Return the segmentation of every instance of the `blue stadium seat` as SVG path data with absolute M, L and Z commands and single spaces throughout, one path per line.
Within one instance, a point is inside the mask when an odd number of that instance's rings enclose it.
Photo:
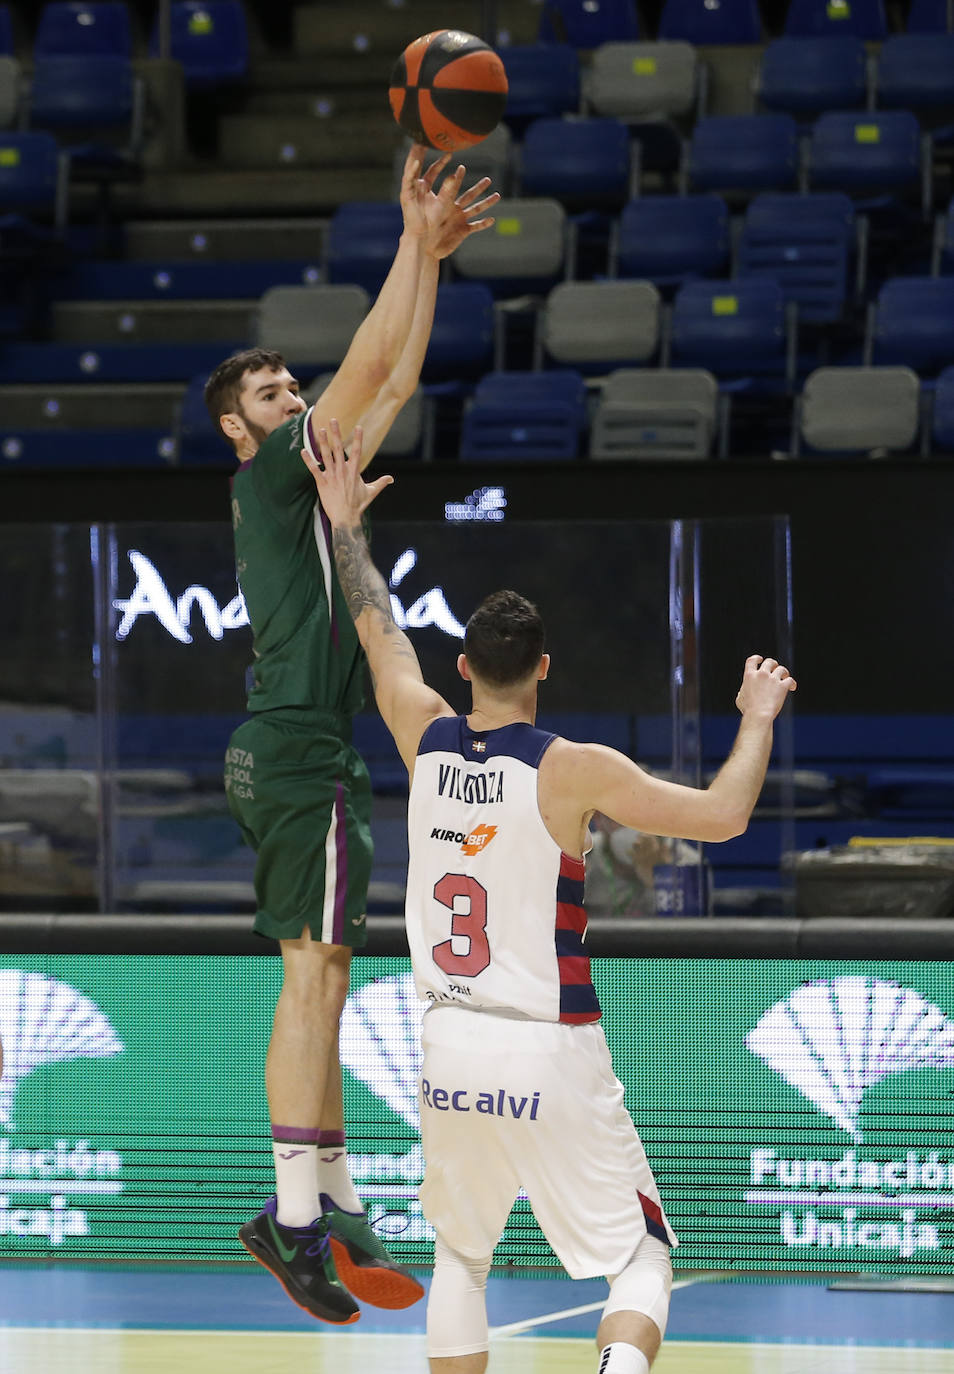
M 578 110 L 580 102 L 580 79 L 579 60 L 576 50 L 568 44 L 539 43 L 518 45 L 500 49 L 508 80 L 507 102 L 504 117 L 508 123 L 522 129 L 530 120 L 550 116 L 557 116 Z
M 240 0 L 171 0 L 171 57 L 182 65 L 187 86 L 196 88 L 211 87 L 244 77 L 248 68 L 248 36 L 244 9 Z M 150 36 L 149 51 L 151 56 L 157 56 L 159 51 L 158 14 Z
M 938 376 L 934 393 L 932 425 L 933 446 L 935 450 L 954 455 L 954 365 L 943 369 Z
M 882 44 L 877 67 L 877 102 L 880 107 L 924 111 L 933 109 L 946 110 L 954 106 L 954 34 L 908 34 L 891 36 Z
M 836 33 L 849 33 L 870 41 L 882 40 L 887 34 L 887 24 L 883 0 L 790 0 L 784 27 L 784 35 L 795 37 L 819 36 Z
M 810 188 L 840 190 L 858 194 L 919 192 L 926 204 L 928 196 L 921 131 L 916 117 L 909 111 L 861 113 L 833 112 L 822 115 L 813 127 L 809 144 L 807 173 Z
M 142 86 L 135 76 L 131 62 L 122 56 L 57 56 L 38 58 L 35 64 L 27 107 L 29 127 L 55 132 L 61 145 L 70 145 L 75 162 L 77 145 L 88 159 L 122 153 L 135 159 L 141 150 L 142 116 Z
M 954 14 L 950 0 L 912 0 L 906 23 L 906 32 L 911 33 L 944 33 L 954 31 Z
M 689 281 L 678 290 L 672 308 L 670 365 L 706 368 L 722 379 L 751 379 L 753 391 L 759 379 L 767 390 L 787 389 L 791 385 L 792 363 L 792 342 L 783 290 L 777 281 L 757 277 L 715 282 Z
M 586 421 L 586 398 L 584 381 L 580 373 L 572 369 L 541 372 L 495 372 L 482 379 L 463 418 L 460 457 L 465 460 L 568 460 L 577 458 Z
M 797 304 L 799 322 L 832 323 L 842 318 L 849 289 L 849 276 L 856 236 L 856 222 L 852 203 L 846 195 L 838 193 L 810 194 L 763 194 L 753 200 L 746 211 L 739 246 L 737 268 L 741 277 L 767 273 L 781 284 L 786 300 Z
M 795 120 L 788 114 L 710 116 L 700 119 L 693 130 L 685 160 L 684 179 L 691 190 L 734 191 L 786 190 L 795 188 L 798 174 L 798 135 Z
M 912 277 L 892 277 L 881 287 L 869 329 L 868 350 L 872 361 L 877 364 L 904 364 L 921 374 L 933 374 L 949 365 L 954 355 L 954 277 Z
M 638 14 L 634 0 L 544 0 L 538 37 L 543 41 L 565 43 L 577 49 L 592 49 L 605 42 L 618 41 L 633 41 L 640 37 Z
M 432 330 L 422 370 L 422 379 L 426 385 L 452 381 L 465 384 L 487 373 L 494 365 L 497 354 L 496 318 L 493 294 L 487 286 L 478 282 L 441 283 L 438 289 Z
M 3 3 L 0 6 L 0 55 L 14 55 L 14 40 L 12 18 L 9 4 Z
M 54 137 L 46 132 L 22 132 L 18 133 L 0 133 L 0 212 L 18 212 L 50 218 L 58 229 L 64 228 L 67 220 L 67 172 L 65 160 Z
M 379 290 L 391 266 L 402 230 L 403 220 L 400 205 L 391 202 L 355 201 L 340 205 L 331 217 L 326 247 L 327 281 L 334 283 L 354 283 L 362 286 L 373 295 Z
M 632 154 L 629 134 L 624 123 L 618 119 L 593 117 L 585 120 L 546 118 L 533 121 L 527 128 L 522 144 L 518 194 L 525 197 L 554 197 L 568 209 L 622 206 L 631 193 Z
M 752 44 L 762 42 L 762 26 L 758 8 L 754 0 L 665 0 L 659 24 L 658 35 L 659 40 L 683 40 L 695 45 Z
M 132 40 L 129 7 L 118 0 L 93 0 L 92 4 L 83 0 L 54 0 L 42 7 L 35 37 L 34 54 L 36 58 L 55 56 L 97 56 L 108 55 L 129 58 L 132 54 Z
M 867 58 L 863 40 L 853 35 L 844 34 L 810 38 L 781 38 L 768 44 L 762 56 L 757 79 L 757 96 L 767 109 L 799 115 L 816 114 L 825 111 L 864 108 L 868 91 Z
M 679 284 L 691 277 L 717 276 L 725 270 L 729 256 L 729 212 L 724 199 L 714 193 L 682 196 L 660 195 L 637 197 L 625 206 L 611 238 L 610 255 L 610 272 L 621 277 L 649 279 L 661 287 Z

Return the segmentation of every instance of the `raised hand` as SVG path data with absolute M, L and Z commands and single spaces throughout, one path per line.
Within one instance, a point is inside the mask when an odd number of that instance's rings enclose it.
M 464 239 L 493 225 L 494 220 L 485 213 L 501 199 L 498 193 L 485 194 L 491 184 L 490 177 L 484 177 L 462 194 L 460 189 L 466 169 L 462 164 L 444 180 L 439 192 L 433 190 L 434 182 L 450 161 L 449 154 L 439 158 L 421 175 L 424 151 L 422 145 L 413 145 L 405 164 L 401 195 L 405 232 L 420 237 L 427 251 L 435 258 L 442 259 L 454 251 Z
M 314 478 L 322 505 L 332 525 L 336 527 L 352 528 L 360 524 L 363 513 L 384 488 L 393 483 L 393 477 L 385 475 L 368 484 L 361 477 L 361 450 L 363 435 L 362 426 L 356 426 L 352 440 L 350 456 L 345 450 L 338 419 L 331 418 L 328 429 L 318 428 L 319 457 L 315 458 L 306 448 L 301 451 L 302 458 Z
M 796 691 L 797 684 L 786 667 L 773 658 L 764 658 L 756 653 L 748 657 L 745 663 L 742 683 L 736 699 L 737 708 L 744 715 L 760 716 L 772 721 L 777 716 L 790 692 Z

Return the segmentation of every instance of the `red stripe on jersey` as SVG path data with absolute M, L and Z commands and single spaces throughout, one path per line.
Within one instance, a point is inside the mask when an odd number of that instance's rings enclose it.
M 600 1020 L 601 1012 L 591 977 L 590 961 L 582 946 L 587 924 L 583 900 L 583 884 L 585 869 L 584 862 L 561 852 L 556 898 L 555 927 L 557 938 L 557 959 L 561 992 L 559 1021 L 565 1024 L 585 1024 Z M 560 954 L 561 945 L 567 951 Z

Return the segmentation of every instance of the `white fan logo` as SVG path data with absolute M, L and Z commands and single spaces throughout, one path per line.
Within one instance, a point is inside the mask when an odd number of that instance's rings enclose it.
M 766 1011 L 746 1039 L 746 1046 L 851 1136 L 859 1138 L 858 1118 L 865 1090 L 889 1076 L 914 1068 L 954 1068 L 954 1022 L 916 991 L 891 982 L 859 975 L 806 983 Z
M 3 1046 L 3 1075 L 0 1081 L 0 1128 L 13 1129 L 12 1115 L 14 1098 L 19 1083 L 32 1072 L 43 1065 L 83 1058 L 101 1058 L 121 1053 L 124 1048 L 108 1019 L 90 998 L 68 984 L 43 974 L 15 969 L 0 969 L 0 1040 Z

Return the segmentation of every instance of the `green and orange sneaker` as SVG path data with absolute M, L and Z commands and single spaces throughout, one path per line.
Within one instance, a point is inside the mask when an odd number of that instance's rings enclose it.
M 263 1211 L 240 1228 L 238 1236 L 246 1250 L 278 1279 L 288 1296 L 305 1311 L 320 1320 L 335 1324 L 349 1324 L 359 1320 L 360 1310 L 339 1278 L 330 1246 L 328 1217 L 322 1216 L 307 1226 L 287 1227 L 278 1223 L 276 1218 L 277 1204 L 273 1196 L 266 1203 Z
M 408 1270 L 395 1262 L 370 1226 L 366 1211 L 355 1213 L 344 1211 L 326 1194 L 321 1194 L 321 1205 L 328 1222 L 329 1238 L 336 1268 L 341 1281 L 353 1296 L 378 1308 L 393 1309 L 407 1308 L 424 1296 L 424 1287 Z

